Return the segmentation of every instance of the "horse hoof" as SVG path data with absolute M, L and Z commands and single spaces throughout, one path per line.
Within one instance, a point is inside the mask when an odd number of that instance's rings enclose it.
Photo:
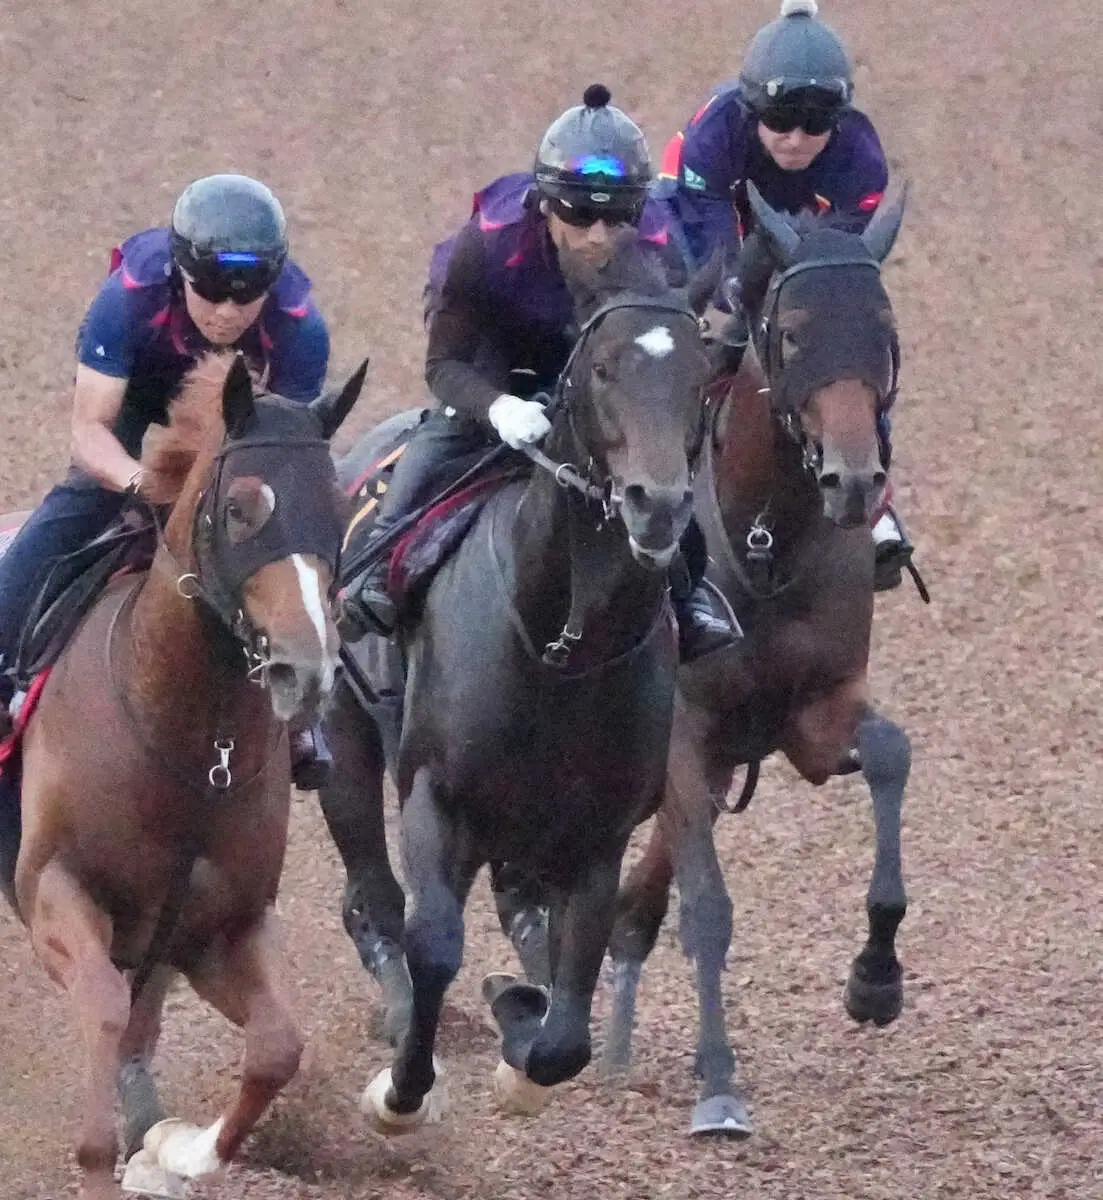
M 416 1111 L 409 1113 L 398 1113 L 387 1104 L 387 1094 L 392 1090 L 392 1073 L 390 1068 L 383 1069 L 367 1087 L 361 1097 L 360 1108 L 376 1131 L 388 1136 L 411 1132 L 427 1124 L 434 1124 L 442 1121 L 447 1107 L 441 1081 L 442 1071 L 434 1058 L 437 1081 Z
M 216 1144 L 223 1125 L 222 1117 L 206 1130 L 179 1119 L 171 1118 L 157 1123 L 146 1133 L 143 1143 L 144 1151 L 154 1156 L 160 1167 L 170 1174 L 186 1179 L 198 1179 L 215 1174 L 225 1165 L 218 1155 Z
M 876 982 L 865 979 L 852 967 L 844 993 L 844 1006 L 849 1016 L 858 1023 L 873 1022 L 876 1027 L 884 1027 L 896 1020 L 903 1008 L 903 987 L 901 978 L 895 978 L 885 982 Z
M 487 1005 L 492 1007 L 500 994 L 517 982 L 518 977 L 514 974 L 503 972 L 491 972 L 484 976 L 480 985 L 480 992 L 483 1000 Z
M 122 1192 L 167 1200 L 186 1200 L 186 1187 L 184 1179 L 168 1172 L 158 1163 L 156 1155 L 142 1148 L 127 1161 L 122 1177 L 121 1184 Z
M 494 1073 L 494 1091 L 500 1107 L 509 1114 L 533 1117 L 540 1115 L 551 1099 L 552 1089 L 537 1084 L 531 1080 L 522 1072 L 501 1059 Z
M 743 1101 L 731 1095 L 717 1095 L 701 1100 L 695 1107 L 692 1117 L 689 1132 L 691 1136 L 720 1133 L 739 1140 L 747 1139 L 754 1132 L 749 1114 Z

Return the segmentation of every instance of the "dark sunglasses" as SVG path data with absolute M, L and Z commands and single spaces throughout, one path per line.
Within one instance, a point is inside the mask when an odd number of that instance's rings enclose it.
M 267 293 L 273 281 L 268 271 L 252 273 L 232 273 L 194 278 L 185 274 L 185 278 L 192 289 L 201 299 L 213 304 L 219 304 L 230 301 L 239 306 L 246 306 L 253 303 Z
M 573 205 L 556 198 L 549 198 L 549 210 L 566 224 L 576 228 L 589 228 L 601 220 L 610 226 L 622 225 L 637 226 L 642 216 L 642 205 L 625 206 L 585 205 Z
M 757 117 L 767 129 L 777 133 L 788 133 L 799 128 L 811 136 L 821 136 L 831 131 L 838 124 L 840 111 L 819 108 L 780 106 L 759 112 Z

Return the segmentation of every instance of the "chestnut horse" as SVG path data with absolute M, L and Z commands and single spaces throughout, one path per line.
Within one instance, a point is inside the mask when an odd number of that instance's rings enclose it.
M 145 497 L 167 514 L 149 573 L 124 575 L 108 584 L 52 668 L 22 739 L 22 831 L 13 875 L 4 880 L 39 959 L 72 1000 L 86 1049 L 84 1121 L 77 1150 L 84 1200 L 117 1200 L 115 1087 L 124 1107 L 128 1189 L 175 1195 L 185 1179 L 211 1174 L 229 1161 L 272 1100 L 297 1070 L 302 1041 L 289 1009 L 272 911 L 282 869 L 289 813 L 288 719 L 318 710 L 333 686 L 338 644 L 328 602 L 340 545 L 343 509 L 328 441 L 359 395 L 364 368 L 341 391 L 304 406 L 273 396 L 256 397 L 243 359 L 212 355 L 193 372 L 170 407 L 169 423 L 148 430 L 142 452 Z M 176 972 L 246 1034 L 239 1094 L 221 1118 L 205 1130 L 164 1118 L 150 1071 L 165 995 Z

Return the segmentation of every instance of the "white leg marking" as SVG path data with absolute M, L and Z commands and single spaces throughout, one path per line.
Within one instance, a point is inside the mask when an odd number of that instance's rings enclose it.
M 650 355 L 655 358 L 663 358 L 672 352 L 676 346 L 669 329 L 664 325 L 658 325 L 635 339 L 636 343 Z

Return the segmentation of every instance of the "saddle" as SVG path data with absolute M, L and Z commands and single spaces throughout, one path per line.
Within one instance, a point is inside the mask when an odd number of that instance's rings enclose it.
M 377 510 L 396 466 L 416 430 L 416 426 L 400 433 L 383 454 L 354 480 L 346 489 L 356 504 L 343 542 L 340 582 L 344 587 L 380 554 L 388 556 L 387 589 L 397 608 L 411 612 L 424 597 L 433 576 L 464 539 L 487 501 L 506 483 L 524 473 L 525 468 L 512 463 L 491 465 L 482 470 L 466 455 L 447 465 L 447 476 L 438 496 L 410 517 L 392 543 L 376 548 L 370 542 Z
M 13 662 L 6 670 L 19 690 L 28 688 L 35 677 L 54 664 L 110 579 L 123 572 L 146 570 L 151 565 L 157 542 L 157 528 L 152 518 L 134 509 L 123 512 L 105 531 L 77 550 L 50 563 L 43 573 L 33 600 L 24 619 Z

